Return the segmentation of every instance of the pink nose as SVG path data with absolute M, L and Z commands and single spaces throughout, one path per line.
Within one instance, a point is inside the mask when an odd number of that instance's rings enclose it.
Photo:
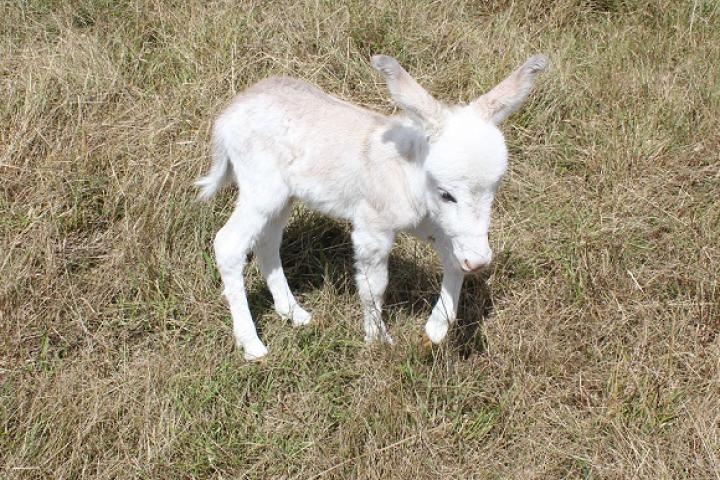
M 473 273 L 490 264 L 492 257 L 492 253 L 490 253 L 485 256 L 472 259 L 464 259 L 462 263 L 462 269 L 467 273 Z

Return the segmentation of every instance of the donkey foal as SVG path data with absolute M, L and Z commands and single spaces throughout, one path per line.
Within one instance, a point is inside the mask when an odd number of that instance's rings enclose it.
M 404 230 L 434 244 L 444 269 L 440 296 L 424 329 L 431 342 L 441 343 L 455 317 L 464 274 L 473 273 L 490 263 L 492 255 L 488 240 L 492 201 L 506 169 L 507 153 L 504 138 L 497 125 L 522 104 L 546 62 L 542 55 L 534 56 L 494 88 L 466 106 L 448 106 L 436 101 L 391 56 L 373 55 L 372 66 L 383 74 L 392 97 L 405 114 L 388 117 L 333 97 L 301 80 L 279 77 L 265 79 L 240 94 L 215 122 L 213 132 L 213 164 L 208 174 L 197 181 L 202 199 L 208 199 L 222 186 L 234 180 L 240 189 L 235 209 L 214 240 L 214 250 L 232 316 L 234 337 L 249 361 L 265 356 L 268 351 L 257 335 L 246 297 L 243 274 L 248 253 L 252 250 L 273 297 L 276 312 L 297 326 L 309 323 L 312 316 L 299 305 L 288 287 L 279 256 L 280 240 L 294 200 L 300 200 L 313 209 L 351 222 L 356 262 L 356 278 L 364 319 L 365 342 L 392 341 L 381 318 L 383 295 L 388 282 L 387 260 L 396 234 Z

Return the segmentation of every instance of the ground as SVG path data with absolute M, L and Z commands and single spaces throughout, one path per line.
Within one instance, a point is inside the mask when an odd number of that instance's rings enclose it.
M 720 4 L 713 0 L 561 0 L 288 2 L 39 0 L 4 3 L 0 20 L 0 384 L 0 470 L 8 479 L 151 478 L 589 478 L 720 478 L 720 203 Z M 550 64 L 525 108 L 503 125 L 512 158 L 497 203 L 490 237 L 497 260 L 484 275 L 467 283 L 460 323 L 448 344 L 426 355 L 420 348 L 420 332 L 439 288 L 439 266 L 429 247 L 401 237 L 392 256 L 387 315 L 396 345 L 364 346 L 347 227 L 298 207 L 286 234 L 282 253 L 290 283 L 314 318 L 314 325 L 298 331 L 273 313 L 269 295 L 252 262 L 247 272 L 252 310 L 271 353 L 264 363 L 246 363 L 233 347 L 229 316 L 212 256 L 212 238 L 230 213 L 236 193 L 229 189 L 209 204 L 196 203 L 192 181 L 209 167 L 209 129 L 213 119 L 234 94 L 270 73 L 302 77 L 340 97 L 386 113 L 393 111 L 385 87 L 369 65 L 370 54 L 392 54 L 440 100 L 458 103 L 476 98 L 536 51 L 546 53 Z

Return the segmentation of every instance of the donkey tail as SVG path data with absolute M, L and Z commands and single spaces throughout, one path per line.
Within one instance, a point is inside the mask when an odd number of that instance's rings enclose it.
M 213 197 L 221 188 L 231 183 L 232 179 L 233 168 L 227 151 L 225 147 L 222 143 L 218 135 L 213 135 L 213 145 L 212 149 L 213 163 L 207 175 L 199 178 L 193 184 L 199 188 L 198 199 L 202 201 L 207 201 Z

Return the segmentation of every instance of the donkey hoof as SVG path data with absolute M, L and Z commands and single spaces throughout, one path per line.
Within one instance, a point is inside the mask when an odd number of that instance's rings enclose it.
M 245 352 L 244 355 L 244 359 L 249 362 L 263 362 L 266 360 L 267 352 L 266 350 L 266 352 L 261 354 L 259 353 L 251 353 Z
M 448 322 L 440 322 L 431 320 L 426 323 L 425 328 L 425 332 L 424 337 L 427 338 L 431 342 L 436 345 L 441 343 L 445 338 L 447 334 L 449 326 Z
M 422 333 L 420 341 L 420 351 L 425 354 L 432 353 L 433 343 L 430 339 L 426 333 Z
M 244 360 L 254 362 L 262 360 L 268 353 L 268 349 L 260 342 L 251 346 L 244 347 Z
M 394 345 L 395 341 L 387 332 L 380 332 L 372 334 L 366 334 L 364 338 L 365 344 L 381 343 L 385 343 L 390 345 Z
M 297 307 L 292 314 L 292 322 L 293 326 L 298 327 L 306 326 L 311 322 L 312 318 L 311 314 L 301 308 Z

